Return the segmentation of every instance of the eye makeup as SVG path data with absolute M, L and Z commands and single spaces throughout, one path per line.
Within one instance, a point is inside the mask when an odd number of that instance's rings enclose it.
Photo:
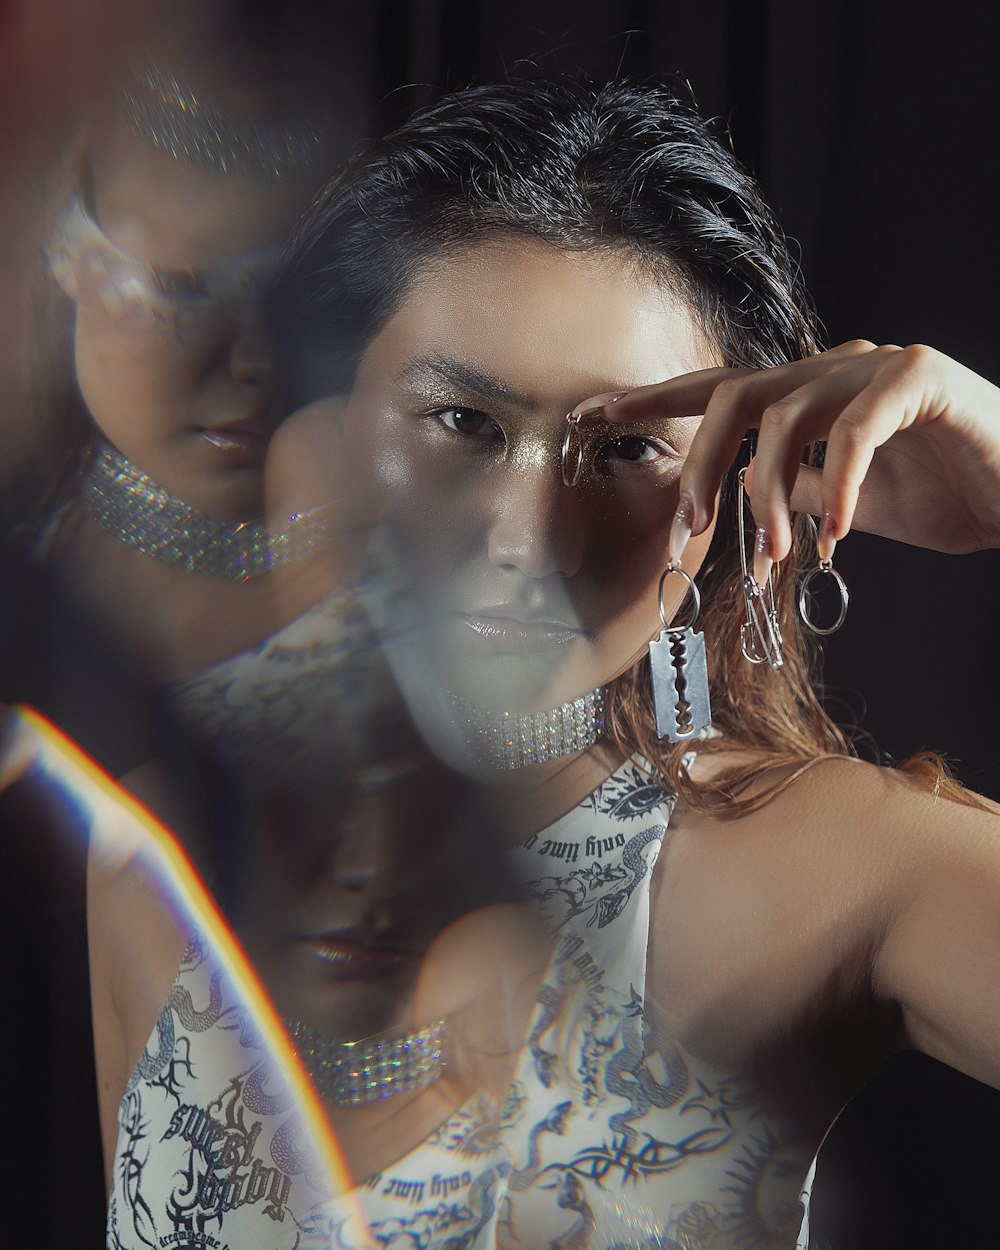
M 515 390 L 494 375 L 461 360 L 430 355 L 409 362 L 396 374 L 398 410 L 439 422 L 455 439 L 473 444 L 467 450 L 495 454 L 502 443 L 506 461 L 526 469 L 559 462 L 563 423 L 540 415 L 536 400 Z M 700 419 L 686 417 L 628 424 L 598 420 L 581 422 L 582 450 L 581 473 L 591 477 L 613 477 L 638 472 L 663 475 L 680 469 Z

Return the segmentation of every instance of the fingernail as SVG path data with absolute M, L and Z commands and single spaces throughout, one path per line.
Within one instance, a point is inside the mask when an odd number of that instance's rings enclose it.
M 817 541 L 818 554 L 821 560 L 832 560 L 836 544 L 836 531 L 837 527 L 835 519 L 830 512 L 824 512 L 820 524 Z
M 668 558 L 671 564 L 680 564 L 687 543 L 691 536 L 695 512 L 693 501 L 689 495 L 682 495 L 679 501 L 672 524 L 668 544 Z
M 771 557 L 771 543 L 769 535 L 764 527 L 758 527 L 756 531 L 754 546 L 753 571 L 754 579 L 759 587 L 763 588 L 766 584 L 774 562 Z
M 623 399 L 629 393 L 626 391 L 601 394 L 587 399 L 575 407 L 570 415 L 582 417 L 598 415 L 605 408 Z

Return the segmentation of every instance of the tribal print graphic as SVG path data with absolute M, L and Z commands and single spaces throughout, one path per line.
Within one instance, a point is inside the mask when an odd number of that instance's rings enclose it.
M 109 1211 L 109 1246 L 123 1247 L 236 1249 L 242 1236 L 233 1221 L 239 1213 L 253 1212 L 256 1225 L 275 1231 L 257 1243 L 268 1250 L 290 1250 L 298 1243 L 298 1228 L 288 1205 L 296 1177 L 319 1180 L 316 1160 L 299 1144 L 300 1122 L 288 1090 L 280 1083 L 249 1010 L 241 1003 L 226 1000 L 228 981 L 197 935 L 191 939 L 171 993 L 126 1090 L 120 1109 L 116 1168 Z M 237 1074 L 214 1079 L 212 1058 L 221 1051 Z

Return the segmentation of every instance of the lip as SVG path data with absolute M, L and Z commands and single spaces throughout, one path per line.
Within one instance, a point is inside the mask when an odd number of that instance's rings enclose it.
M 270 439 L 269 435 L 255 426 L 236 423 L 197 428 L 197 432 L 205 442 L 229 464 L 240 466 L 256 466 L 263 462 Z
M 466 628 L 492 648 L 501 651 L 542 651 L 563 646 L 582 636 L 583 631 L 562 621 L 542 618 L 527 618 L 513 615 L 502 609 L 491 608 L 481 612 L 460 613 L 459 618 Z
M 352 931 L 336 931 L 324 934 L 300 936 L 296 941 L 323 965 L 324 973 L 340 980 L 372 980 L 385 979 L 414 972 L 422 956 L 416 950 L 390 944 L 376 944 L 364 940 Z

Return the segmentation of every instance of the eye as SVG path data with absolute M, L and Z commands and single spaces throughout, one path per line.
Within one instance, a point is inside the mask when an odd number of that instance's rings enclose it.
M 630 820 L 644 815 L 654 810 L 662 804 L 666 798 L 664 790 L 656 784 L 646 784 L 630 790 L 609 809 L 609 814 L 614 818 L 621 821 Z
M 653 440 L 636 436 L 623 436 L 611 440 L 602 446 L 600 454 L 603 458 L 639 464 L 654 463 L 670 456 L 671 452 L 666 446 Z
M 466 437 L 502 441 L 504 437 L 501 427 L 485 413 L 472 408 L 453 406 L 435 410 L 432 415 L 446 428 Z

